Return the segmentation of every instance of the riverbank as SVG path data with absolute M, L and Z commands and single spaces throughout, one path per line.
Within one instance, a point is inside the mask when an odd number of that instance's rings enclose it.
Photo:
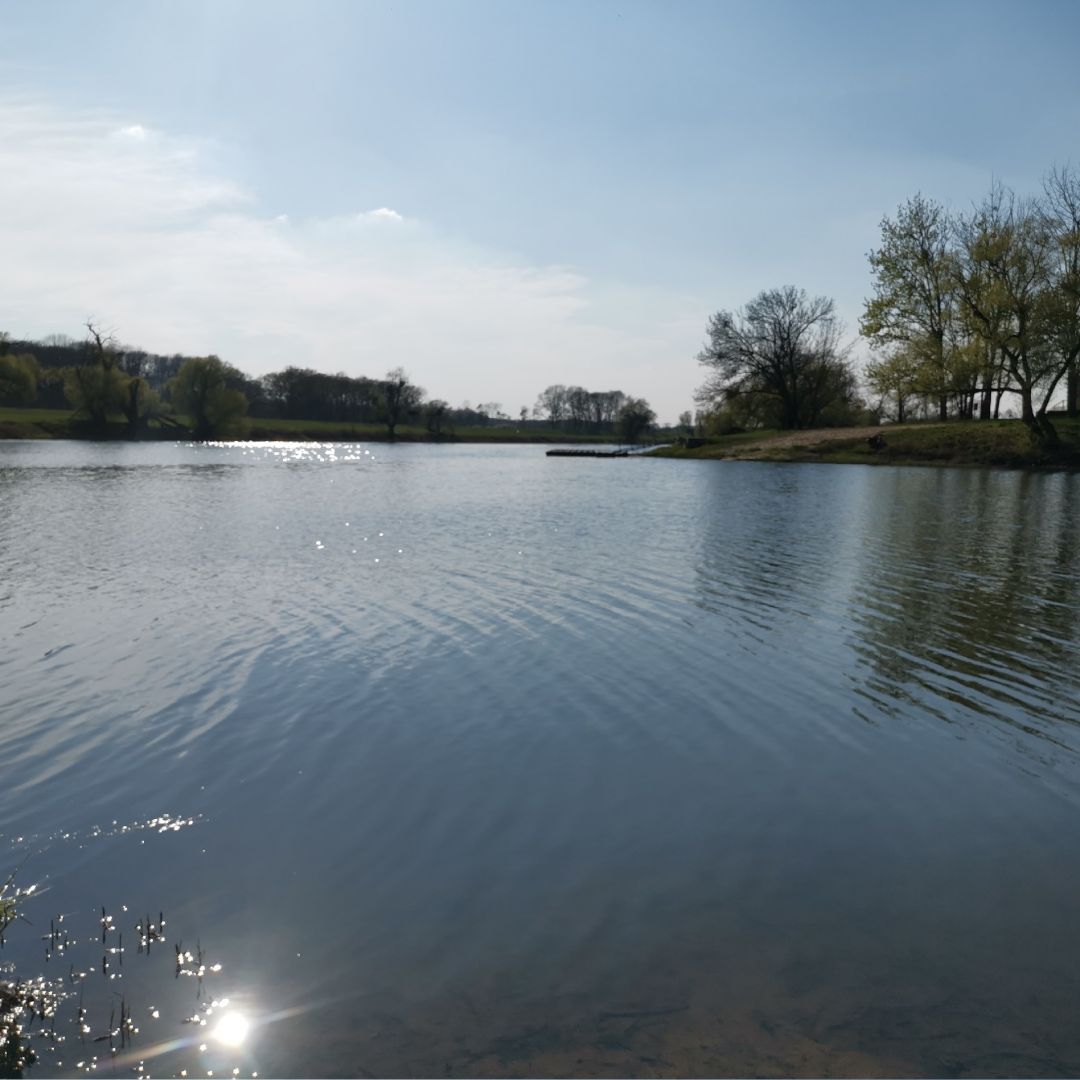
M 129 438 L 126 422 L 119 418 L 113 419 L 102 429 L 74 416 L 69 409 L 0 408 L 0 439 L 66 439 L 125 440 Z M 404 442 L 580 444 L 618 444 L 619 436 L 573 433 L 556 430 L 493 424 L 481 427 L 464 427 L 435 435 L 420 426 L 400 425 L 394 437 L 395 441 Z M 258 418 L 247 418 L 242 432 L 229 437 L 253 441 L 356 442 L 389 441 L 386 425 Z M 153 421 L 138 437 L 144 441 L 162 440 L 171 441 L 192 437 L 185 429 Z
M 1080 420 L 1057 417 L 1053 421 L 1061 441 L 1060 449 L 1053 453 L 1034 447 L 1024 424 L 1018 420 L 896 424 L 873 427 L 823 429 L 789 432 L 752 432 L 720 437 L 693 448 L 673 446 L 652 451 L 653 456 L 699 459 L 834 463 L 838 464 L 972 466 L 1039 469 L 1080 469 Z

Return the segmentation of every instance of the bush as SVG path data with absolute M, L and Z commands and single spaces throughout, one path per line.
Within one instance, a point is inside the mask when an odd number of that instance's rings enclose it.
M 0 356 L 0 404 L 19 406 L 30 406 L 37 397 L 39 373 L 38 363 L 34 356 L 28 354 Z

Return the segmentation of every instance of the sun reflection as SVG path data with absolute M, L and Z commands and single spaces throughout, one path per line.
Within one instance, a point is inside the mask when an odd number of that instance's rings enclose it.
M 218 1022 L 214 1030 L 214 1038 L 219 1042 L 227 1046 L 236 1047 L 240 1046 L 246 1038 L 250 1027 L 248 1019 L 241 1013 L 233 1011 L 225 1014 Z

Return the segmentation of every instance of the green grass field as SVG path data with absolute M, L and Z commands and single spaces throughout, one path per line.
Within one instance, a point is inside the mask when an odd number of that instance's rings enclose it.
M 73 427 L 71 409 L 50 409 L 6 407 L 0 406 L 0 438 L 52 438 L 75 437 L 71 434 Z
M 120 414 L 111 417 L 105 429 L 92 429 L 86 420 L 79 417 L 70 409 L 53 409 L 0 407 L 0 438 L 66 438 L 83 439 L 87 438 L 122 439 L 127 438 L 127 424 Z M 144 438 L 177 438 L 176 431 L 151 421 L 150 428 Z

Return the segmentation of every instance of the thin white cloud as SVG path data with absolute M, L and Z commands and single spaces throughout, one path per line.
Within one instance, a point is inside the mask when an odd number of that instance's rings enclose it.
M 380 208 L 362 213 L 357 216 L 363 220 L 371 221 L 402 222 L 405 220 L 403 215 L 392 209 L 385 207 Z
M 600 289 L 566 267 L 534 266 L 453 239 L 386 206 L 345 218 L 301 218 L 255 213 L 252 194 L 213 169 L 201 143 L 156 131 L 153 138 L 116 138 L 117 121 L 96 115 L 71 116 L 46 107 L 0 101 L 0 143 L 5 149 L 5 166 L 0 172 L 0 233 L 4 246 L 0 283 L 5 329 L 19 336 L 77 332 L 88 310 L 117 328 L 120 339 L 162 352 L 217 353 L 254 375 L 292 363 L 373 376 L 401 364 L 432 394 L 453 400 L 496 400 L 514 414 L 551 382 L 577 382 L 594 389 L 618 388 L 649 398 L 665 417 L 689 406 L 700 330 L 689 331 L 679 299 L 651 297 L 636 296 L 623 306 L 612 300 L 618 289 Z M 357 221 L 396 227 L 349 228 Z
M 118 129 L 116 133 L 118 137 L 143 141 L 151 137 L 152 133 L 149 129 L 140 124 L 135 124 Z

